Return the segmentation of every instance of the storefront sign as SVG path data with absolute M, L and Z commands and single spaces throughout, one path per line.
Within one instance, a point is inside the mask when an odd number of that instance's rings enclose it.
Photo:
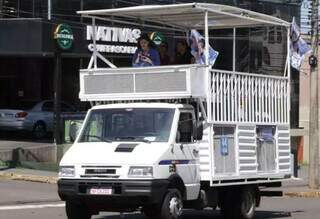
M 56 41 L 59 48 L 63 50 L 67 50 L 71 49 L 73 42 L 74 38 L 72 30 L 70 26 L 66 24 L 62 24 L 58 25 L 54 32 L 54 38 Z
M 159 32 L 152 32 L 150 35 L 150 39 L 158 46 L 163 42 L 165 41 L 164 38 L 163 34 Z
M 135 53 L 137 40 L 141 34 L 141 30 L 139 29 L 124 28 L 114 27 L 96 26 L 95 29 L 96 36 L 95 39 L 97 43 L 96 46 L 98 52 L 109 53 L 116 53 L 131 54 Z M 86 39 L 89 41 L 93 40 L 93 26 L 87 26 L 87 35 Z M 94 46 L 92 42 L 88 46 L 89 51 L 94 51 Z M 104 44 L 108 42 L 110 44 Z M 127 45 L 131 43 L 133 45 Z

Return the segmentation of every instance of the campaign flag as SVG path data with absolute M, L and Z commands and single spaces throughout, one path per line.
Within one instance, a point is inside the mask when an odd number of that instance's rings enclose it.
M 197 64 L 205 64 L 205 58 L 206 60 L 205 53 L 205 39 L 198 31 L 193 29 L 191 32 L 190 41 L 191 53 L 195 58 Z M 214 65 L 215 62 L 219 54 L 219 52 L 215 51 L 209 44 L 209 65 Z
M 291 40 L 290 44 L 290 48 L 291 66 L 294 68 L 298 70 L 300 70 L 300 69 L 302 62 L 304 59 L 305 54 L 311 51 L 311 49 L 310 47 L 301 36 L 300 33 L 300 29 L 296 23 L 295 18 L 294 16 L 293 19 L 291 26 L 290 35 L 290 40 Z

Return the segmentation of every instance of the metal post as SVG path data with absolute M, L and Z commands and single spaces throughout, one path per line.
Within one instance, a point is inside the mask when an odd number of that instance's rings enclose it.
M 312 189 L 319 189 L 319 123 L 318 125 L 319 119 L 318 115 L 319 111 L 318 98 L 318 69 L 317 65 L 310 65 L 310 104 L 309 127 L 309 145 L 310 149 L 309 156 L 309 187 Z M 312 11 L 312 19 L 311 17 L 312 33 L 311 40 L 312 50 L 311 57 L 315 57 L 318 58 L 318 8 L 319 0 L 313 0 Z
M 61 134 L 61 53 L 57 48 L 57 51 L 55 53 L 55 60 L 54 79 L 54 139 L 56 144 L 60 144 L 62 143 Z
M 51 9 L 52 7 L 51 0 L 48 0 L 48 20 L 51 20 Z
M 35 0 L 32 0 L 32 16 L 34 19 L 35 15 Z
M 205 15 L 205 31 L 204 29 L 205 35 L 205 62 L 206 66 L 207 84 L 207 112 L 208 122 L 212 123 L 212 108 L 211 103 L 212 103 L 211 99 L 212 95 L 211 88 L 211 77 L 209 67 L 209 38 L 208 17 L 208 13 L 206 10 Z
M 235 73 L 236 67 L 236 28 L 233 28 L 233 70 Z
M 4 17 L 3 16 L 2 12 L 3 8 L 3 0 L 0 0 L 0 10 L 1 14 L 0 12 L 0 18 Z
M 287 88 L 287 105 L 288 111 L 287 118 L 286 118 L 288 123 L 290 123 L 291 104 L 291 99 L 289 98 L 291 93 L 291 66 L 290 49 L 290 28 L 291 27 L 287 28 L 287 63 L 286 63 L 288 83 Z
M 94 63 L 94 69 L 97 69 L 97 54 L 96 39 L 96 25 L 95 18 L 92 18 L 92 22 L 93 34 L 93 41 L 94 49 L 93 53 Z
M 17 5 L 17 17 L 20 17 L 20 0 L 18 0 Z
M 208 22 L 208 13 L 206 10 L 205 15 L 205 63 L 208 67 L 209 63 L 209 37 Z
M 212 185 L 212 179 L 214 175 L 214 159 L 213 146 L 214 148 L 213 141 L 213 137 L 214 131 L 213 133 L 212 114 L 212 100 L 211 77 L 211 73 L 209 67 L 209 38 L 208 17 L 208 11 L 206 11 L 205 14 L 204 18 L 205 28 L 204 32 L 205 34 L 205 58 L 207 82 L 207 123 L 209 123 L 209 128 L 208 139 L 210 155 L 210 185 Z
M 81 70 L 83 67 L 83 58 L 81 57 L 79 61 L 79 66 Z M 84 4 L 83 0 L 80 0 L 80 10 L 83 11 L 84 9 Z M 80 23 L 83 23 L 83 18 L 84 17 L 80 16 Z

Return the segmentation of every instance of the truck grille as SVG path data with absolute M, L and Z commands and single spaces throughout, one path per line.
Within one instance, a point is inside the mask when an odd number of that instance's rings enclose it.
M 118 170 L 122 167 L 120 166 L 83 166 L 81 167 L 85 169 L 84 174 L 85 175 L 81 175 L 81 177 L 86 178 L 118 178 L 119 176 L 119 174 L 117 174 L 117 170 Z

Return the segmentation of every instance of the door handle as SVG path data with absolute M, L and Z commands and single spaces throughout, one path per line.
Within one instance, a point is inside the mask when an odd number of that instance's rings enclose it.
M 193 152 L 194 156 L 198 156 L 199 154 L 199 150 L 193 149 Z

